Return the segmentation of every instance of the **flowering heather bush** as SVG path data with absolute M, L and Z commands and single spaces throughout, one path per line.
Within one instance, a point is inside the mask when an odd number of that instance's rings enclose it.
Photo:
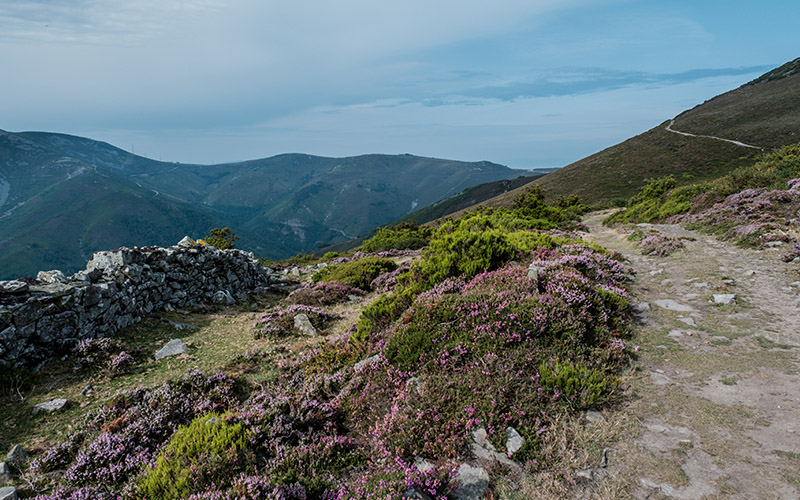
M 641 239 L 638 245 L 640 248 L 643 255 L 655 255 L 661 257 L 665 257 L 685 247 L 684 243 L 678 239 L 662 235 L 650 235 Z
M 73 347 L 72 351 L 75 363 L 75 371 L 86 369 L 98 369 L 105 365 L 110 359 L 114 351 L 118 349 L 117 343 L 110 338 L 98 338 L 96 339 L 85 339 L 80 341 Z
M 784 190 L 759 189 L 747 189 L 731 195 L 703 210 L 694 213 L 673 217 L 669 222 L 685 223 L 691 228 L 704 230 L 717 235 L 723 239 L 732 240 L 741 245 L 760 247 L 771 241 L 791 241 L 786 231 L 789 227 L 798 225 L 798 211 L 800 211 L 800 192 L 794 189 Z
M 370 288 L 380 293 L 384 293 L 392 291 L 397 287 L 399 278 L 410 271 L 410 266 L 406 265 L 401 265 L 395 270 L 391 272 L 382 273 L 370 283 Z
M 364 290 L 334 282 L 319 282 L 312 286 L 304 286 L 294 291 L 286 298 L 286 302 L 290 304 L 299 304 L 319 307 L 336 304 L 346 301 L 350 295 L 361 296 L 365 294 Z
M 60 488 L 48 495 L 39 495 L 33 498 L 35 500 L 120 500 L 122 497 L 115 495 L 106 494 L 98 488 L 92 487 L 86 487 L 77 489 Z
M 66 442 L 56 446 L 33 463 L 34 470 L 43 472 L 67 467 L 64 477 L 65 483 L 79 487 L 97 487 L 107 492 L 124 495 L 130 479 L 140 472 L 145 464 L 150 463 L 161 446 L 181 425 L 186 425 L 197 416 L 214 411 L 224 411 L 238 403 L 235 381 L 221 374 L 207 377 L 198 371 L 191 371 L 181 380 L 164 384 L 156 389 L 137 389 L 121 393 L 104 406 L 87 416 L 82 433 L 71 435 Z M 83 493 L 63 491 L 56 498 L 69 498 Z M 92 437 L 84 441 L 83 435 Z
M 339 316 L 326 312 L 323 308 L 298 304 L 294 304 L 287 307 L 277 306 L 269 310 L 260 317 L 253 325 L 255 338 L 261 338 L 265 336 L 279 337 L 283 337 L 297 333 L 294 325 L 294 321 L 295 316 L 302 313 L 307 315 L 310 321 L 315 328 L 320 329 L 324 328 L 328 322 L 335 320 Z
M 509 425 L 520 430 L 529 445 L 522 457 L 535 455 L 535 442 L 545 427 L 549 416 L 560 408 L 585 409 L 605 402 L 616 384 L 611 372 L 625 362 L 626 344 L 620 339 L 627 310 L 625 285 L 629 271 L 619 262 L 587 245 L 569 245 L 553 250 L 542 248 L 535 251 L 538 279 L 530 280 L 526 266 L 510 266 L 478 275 L 468 282 L 452 278 L 419 295 L 395 326 L 384 332 L 384 338 L 377 342 L 381 361 L 364 368 L 342 400 L 347 413 L 359 417 L 350 425 L 374 436 L 379 449 L 408 461 L 417 456 L 454 458 L 465 451 L 467 433 L 481 422 L 502 450 L 502 434 Z

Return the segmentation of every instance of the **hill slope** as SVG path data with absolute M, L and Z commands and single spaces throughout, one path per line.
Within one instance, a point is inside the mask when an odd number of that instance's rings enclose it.
M 679 182 L 691 182 L 719 177 L 739 166 L 753 163 L 759 151 L 704 137 L 690 137 L 665 130 L 671 120 L 667 120 L 650 130 L 569 165 L 535 181 L 545 189 L 549 197 L 576 194 L 592 205 L 605 206 L 630 197 L 641 189 L 647 179 L 674 173 Z M 674 130 L 735 140 L 767 149 L 798 141 L 800 132 L 800 57 L 736 89 L 716 97 L 677 116 L 672 126 Z M 524 187 L 485 202 L 486 205 L 506 206 Z
M 469 163 L 412 156 L 367 155 L 340 159 L 298 154 L 286 154 L 264 159 L 219 165 L 198 165 L 161 162 L 139 157 L 102 142 L 68 135 L 39 132 L 0 133 L 0 279 L 9 279 L 56 267 L 68 272 L 82 268 L 91 252 L 122 246 L 171 244 L 187 233 L 199 238 L 215 226 L 230 226 L 240 237 L 239 246 L 271 258 L 282 258 L 325 245 L 345 241 L 476 184 L 517 177 L 521 172 L 488 162 Z

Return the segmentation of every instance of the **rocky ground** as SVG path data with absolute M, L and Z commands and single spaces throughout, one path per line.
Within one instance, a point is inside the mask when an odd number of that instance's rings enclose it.
M 682 240 L 686 247 L 666 257 L 644 256 L 621 228 L 607 228 L 601 224 L 608 212 L 588 216 L 589 240 L 626 255 L 637 272 L 633 293 L 640 323 L 634 341 L 641 346 L 620 411 L 632 421 L 631 431 L 609 453 L 608 468 L 596 469 L 610 481 L 625 484 L 627 492 L 636 499 L 677 498 L 787 499 L 800 498 L 800 374 L 797 367 L 800 342 L 800 274 L 796 263 L 783 263 L 780 257 L 788 249 L 779 247 L 760 251 L 739 248 L 707 236 L 671 225 L 648 225 L 647 229 Z

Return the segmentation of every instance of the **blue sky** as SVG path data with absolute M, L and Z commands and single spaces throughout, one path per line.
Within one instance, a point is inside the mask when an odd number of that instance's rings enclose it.
M 13 131 L 42 130 L 87 136 L 164 161 L 214 163 L 265 157 L 290 151 L 339 157 L 369 153 L 405 153 L 465 160 L 490 160 L 516 168 L 562 166 L 641 132 L 713 96 L 739 86 L 771 68 L 800 56 L 800 31 L 796 27 L 800 3 L 792 1 L 640 0 L 394 0 L 0 0 L 0 128 Z

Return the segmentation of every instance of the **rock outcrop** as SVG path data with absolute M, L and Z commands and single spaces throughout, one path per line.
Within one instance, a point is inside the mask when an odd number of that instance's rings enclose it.
M 280 278 L 274 271 L 261 265 L 252 253 L 236 250 L 223 250 L 195 243 L 186 237 L 179 246 L 164 247 L 126 248 L 94 253 L 85 270 L 68 277 L 57 271 L 41 272 L 36 279 L 0 281 L 0 365 L 33 365 L 68 352 L 74 344 L 83 339 L 113 336 L 119 330 L 138 321 L 156 311 L 188 307 L 213 302 L 216 295 L 244 300 L 248 295 L 263 293 L 271 286 L 277 285 Z

